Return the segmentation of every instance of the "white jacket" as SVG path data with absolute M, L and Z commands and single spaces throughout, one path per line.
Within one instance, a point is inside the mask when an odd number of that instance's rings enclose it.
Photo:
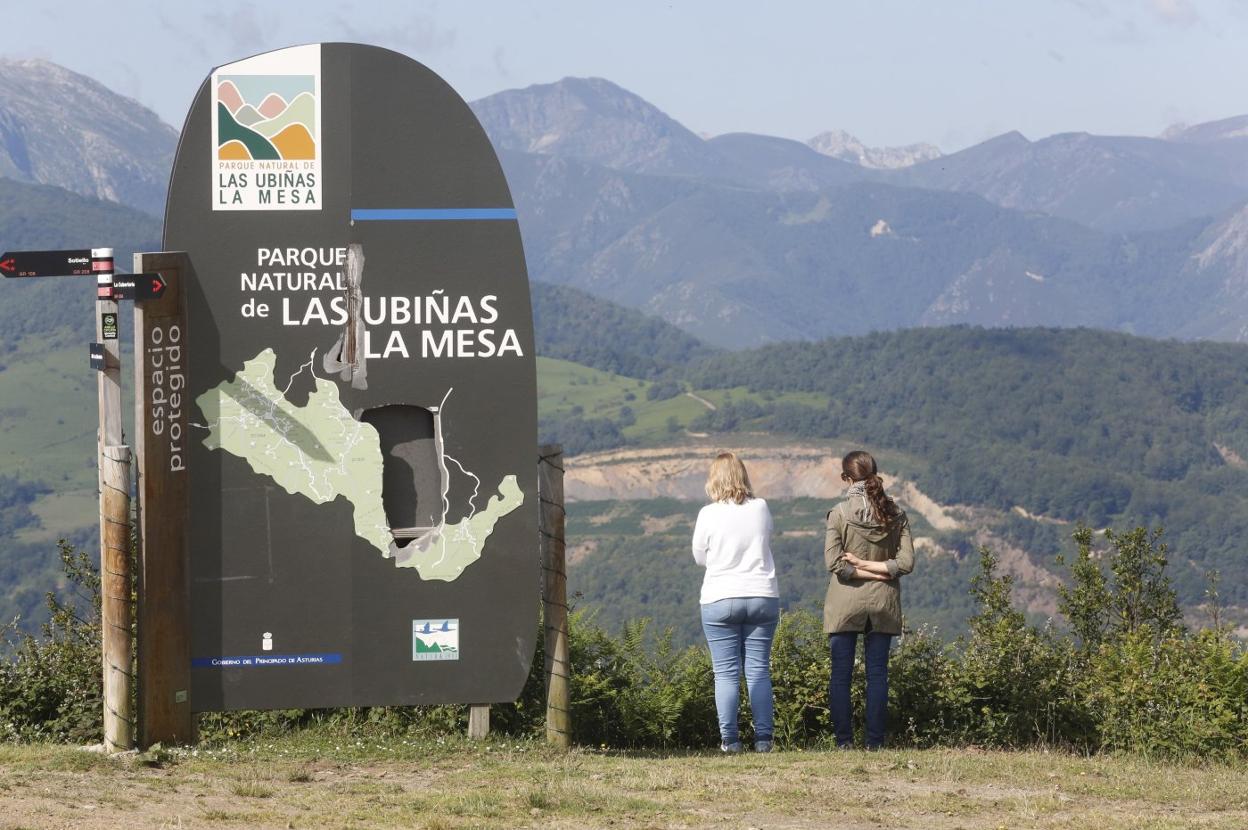
M 774 561 L 769 542 L 774 523 L 765 500 L 752 498 L 741 504 L 730 502 L 717 502 L 704 506 L 699 513 L 693 534 L 692 551 L 695 561 L 706 568 L 699 602 L 705 604 L 732 597 L 779 597 Z

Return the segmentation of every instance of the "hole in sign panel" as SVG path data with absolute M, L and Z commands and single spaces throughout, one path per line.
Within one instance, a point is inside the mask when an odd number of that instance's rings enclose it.
M 435 414 L 428 409 L 416 405 L 392 404 L 365 410 L 359 420 L 374 427 L 380 436 L 380 446 L 383 458 L 383 505 L 387 522 L 399 547 L 439 525 L 444 519 L 442 459 L 440 455 Z

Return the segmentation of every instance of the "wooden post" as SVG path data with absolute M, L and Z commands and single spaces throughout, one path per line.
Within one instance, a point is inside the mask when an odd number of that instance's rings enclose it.
M 133 744 L 132 689 L 131 575 L 130 562 L 130 447 L 123 446 L 105 446 L 102 456 L 102 490 L 101 495 L 103 530 L 101 561 L 101 597 L 103 656 L 104 747 L 108 753 L 130 750 Z
M 92 269 L 97 278 L 96 339 L 104 348 L 104 368 L 97 372 L 98 420 L 97 444 L 98 478 L 100 496 L 102 665 L 103 686 L 104 750 L 111 753 L 131 749 L 133 744 L 132 696 L 133 686 L 132 618 L 130 552 L 130 450 L 124 443 L 121 404 L 119 335 L 116 326 L 118 306 L 113 296 L 113 248 L 92 249 Z
M 470 706 L 469 714 L 468 733 L 470 739 L 479 740 L 486 738 L 489 732 L 489 723 L 490 705 L 474 705 Z
M 188 255 L 178 252 L 134 254 L 134 273 L 160 273 L 167 285 L 161 297 L 134 303 L 135 437 L 138 500 L 139 549 L 137 570 L 138 742 L 143 750 L 157 743 L 190 743 L 196 739 L 190 697 L 189 570 L 189 487 L 187 460 L 189 451 L 188 348 L 185 287 L 194 277 Z
M 541 506 L 540 531 L 540 545 L 543 573 L 543 603 L 545 666 L 547 686 L 547 741 L 552 745 L 568 749 L 571 737 L 569 636 L 566 585 L 565 540 L 566 514 L 564 504 L 562 449 L 561 445 L 546 445 L 539 448 L 539 498 Z

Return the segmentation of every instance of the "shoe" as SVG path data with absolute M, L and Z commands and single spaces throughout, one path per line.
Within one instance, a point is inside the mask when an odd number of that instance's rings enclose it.
M 733 754 L 741 753 L 743 749 L 742 744 L 739 740 L 731 743 L 721 743 L 720 749 L 722 753 Z
M 774 741 L 770 739 L 758 740 L 755 743 L 755 751 L 761 753 L 769 753 L 773 751 L 774 747 Z

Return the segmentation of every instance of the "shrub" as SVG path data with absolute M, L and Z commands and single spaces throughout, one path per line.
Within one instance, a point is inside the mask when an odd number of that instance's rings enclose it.
M 663 380 L 654 383 L 648 388 L 646 396 L 648 401 L 661 401 L 670 399 L 678 396 L 684 393 L 684 387 L 682 383 L 672 380 Z
M 1163 758 L 1248 758 L 1248 652 L 1220 625 L 1193 634 L 1178 625 L 1158 533 L 1142 530 L 1110 535 L 1104 556 L 1094 556 L 1088 531 L 1077 532 L 1080 551 L 1061 601 L 1073 633 L 1031 625 L 1011 603 L 1012 577 L 1000 574 L 996 557 L 985 548 L 970 590 L 978 606 L 967 635 L 947 645 L 923 629 L 900 637 L 890 667 L 890 732 L 892 743 L 926 747 L 970 744 L 1008 748 L 1040 745 L 1134 752 Z M 635 749 L 714 746 L 718 738 L 711 663 L 706 647 L 672 648 L 670 631 L 657 632 L 647 619 L 628 623 L 617 637 L 600 628 L 592 615 L 579 610 L 570 617 L 571 711 L 575 744 Z M 101 733 L 99 579 L 87 556 L 63 542 L 59 552 L 72 589 L 70 598 L 47 597 L 52 616 L 41 635 L 19 637 L 10 625 L 6 638 L 12 657 L 0 663 L 0 740 L 98 741 Z M 830 664 L 820 618 L 807 611 L 784 613 L 773 646 L 776 734 L 783 746 L 818 746 L 831 740 L 826 690 Z M 465 705 L 215 713 L 200 716 L 200 736 L 211 743 L 274 735 L 311 726 L 335 726 L 351 733 L 439 735 L 466 729 Z M 534 736 L 544 732 L 545 703 L 544 660 L 540 635 L 537 654 L 519 701 L 492 707 L 492 729 L 505 735 Z M 855 712 L 862 717 L 863 672 L 858 660 L 854 682 Z
M 0 662 L 0 740 L 45 740 L 92 743 L 102 740 L 100 577 L 86 553 L 61 540 L 58 553 L 70 587 L 68 596 L 46 595 L 51 619 L 42 626 L 42 636 L 17 634 L 16 620 L 0 631 L 13 656 Z
M 783 745 L 805 745 L 813 743 L 829 734 L 828 685 L 830 669 L 830 657 L 821 619 L 806 611 L 783 613 L 776 633 L 772 654 L 772 676 L 775 704 L 774 715 L 775 737 Z
M 1221 631 L 1203 631 L 1194 637 L 1173 632 L 1160 638 L 1146 626 L 1128 633 L 1116 643 L 1102 645 L 1093 659 L 1087 685 L 1090 710 L 1099 727 L 1103 748 L 1167 758 L 1198 756 L 1228 760 L 1243 756 L 1248 745 L 1248 654 Z
M 575 743 L 623 748 L 709 745 L 718 738 L 715 710 L 711 663 L 706 650 L 692 647 L 679 651 L 672 649 L 670 632 L 652 637 L 648 619 L 626 624 L 621 635 L 615 639 L 593 624 L 592 617 L 578 611 L 570 618 L 571 686 L 571 714 Z
M 924 629 L 902 635 L 890 659 L 889 680 L 890 703 L 889 710 L 889 730 L 892 742 L 921 747 L 929 747 L 952 743 L 964 718 L 965 698 L 958 690 L 958 661 L 951 648 Z

